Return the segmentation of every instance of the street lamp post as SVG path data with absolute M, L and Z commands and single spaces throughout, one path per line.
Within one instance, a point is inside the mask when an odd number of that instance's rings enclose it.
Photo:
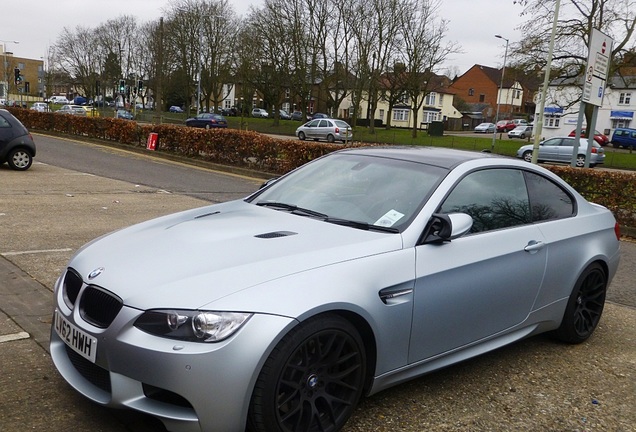
M 0 40 L 3 44 L 3 69 L 4 73 L 3 78 L 3 89 L 4 93 L 3 95 L 6 100 L 8 97 L 8 87 L 7 66 L 8 68 L 7 62 L 7 58 L 6 54 L 7 50 L 7 45 L 5 44 L 10 43 L 19 44 L 19 41 L 14 41 Z
M 496 125 L 499 120 L 500 104 L 501 94 L 503 91 L 503 85 L 506 63 L 509 40 L 498 34 L 496 34 L 495 37 L 505 40 L 506 43 L 505 50 L 504 60 L 502 69 L 501 78 L 497 100 L 497 107 L 495 121 L 495 128 L 493 134 L 492 141 L 491 150 L 494 149 L 496 138 L 497 129 Z

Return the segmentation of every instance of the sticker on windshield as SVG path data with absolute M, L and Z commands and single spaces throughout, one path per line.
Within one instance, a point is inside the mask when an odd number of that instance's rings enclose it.
M 395 210 L 390 210 L 379 219 L 375 223 L 374 225 L 388 227 L 392 226 L 405 215 Z

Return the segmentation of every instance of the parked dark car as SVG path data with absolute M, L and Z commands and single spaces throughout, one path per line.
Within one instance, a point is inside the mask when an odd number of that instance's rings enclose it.
M 291 115 L 291 120 L 302 121 L 303 119 L 303 115 L 301 111 L 293 111 Z
M 239 112 L 235 107 L 231 107 L 233 108 L 225 108 L 221 109 L 221 115 L 226 116 L 238 116 Z
M 126 119 L 127 120 L 131 120 L 134 118 L 132 113 L 130 111 L 123 109 L 118 109 L 116 112 L 116 118 Z
M 35 144 L 31 135 L 21 122 L 5 109 L 0 109 L 0 163 L 8 163 L 9 167 L 15 170 L 23 171 L 29 169 L 32 163 L 36 153 L 36 149 Z
M 326 114 L 322 113 L 314 113 L 311 117 L 311 119 L 315 119 L 330 118 L 330 116 Z
M 190 118 L 185 121 L 186 126 L 191 127 L 195 127 L 208 129 L 215 128 L 227 128 L 227 121 L 222 115 L 210 113 L 201 113 L 194 118 Z
M 184 111 L 181 107 L 177 106 L 170 106 L 169 111 L 169 112 L 178 113 L 183 113 Z
M 280 111 L 279 109 L 279 115 L 280 119 L 289 120 L 291 119 L 291 115 L 286 111 L 281 109 Z
M 613 133 L 611 142 L 614 148 L 622 147 L 627 148 L 636 149 L 636 129 L 624 128 L 617 128 Z

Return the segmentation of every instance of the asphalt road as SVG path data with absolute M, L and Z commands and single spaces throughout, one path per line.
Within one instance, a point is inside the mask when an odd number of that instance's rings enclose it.
M 133 154 L 112 148 L 37 135 L 38 154 L 35 165 L 27 172 L 14 172 L 0 165 L 0 432 L 44 431 L 147 432 L 164 430 L 158 420 L 132 412 L 105 409 L 88 402 L 68 387 L 53 368 L 47 351 L 52 307 L 52 287 L 73 252 L 86 242 L 105 233 L 150 218 L 219 201 L 243 197 L 256 189 L 263 179 L 229 174 L 160 159 L 150 153 Z M 636 431 L 636 389 L 634 372 L 636 359 L 636 243 L 622 242 L 623 257 L 619 271 L 609 290 L 606 311 L 597 332 L 586 344 L 565 347 L 541 335 L 389 390 L 364 400 L 344 431 L 424 431 L 567 430 Z

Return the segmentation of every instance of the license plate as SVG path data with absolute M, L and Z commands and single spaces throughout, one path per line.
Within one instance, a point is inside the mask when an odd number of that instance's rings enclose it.
M 97 339 L 94 337 L 81 330 L 67 320 L 57 309 L 55 312 L 55 330 L 58 335 L 66 344 L 83 357 L 94 363 L 96 358 L 97 344 Z

